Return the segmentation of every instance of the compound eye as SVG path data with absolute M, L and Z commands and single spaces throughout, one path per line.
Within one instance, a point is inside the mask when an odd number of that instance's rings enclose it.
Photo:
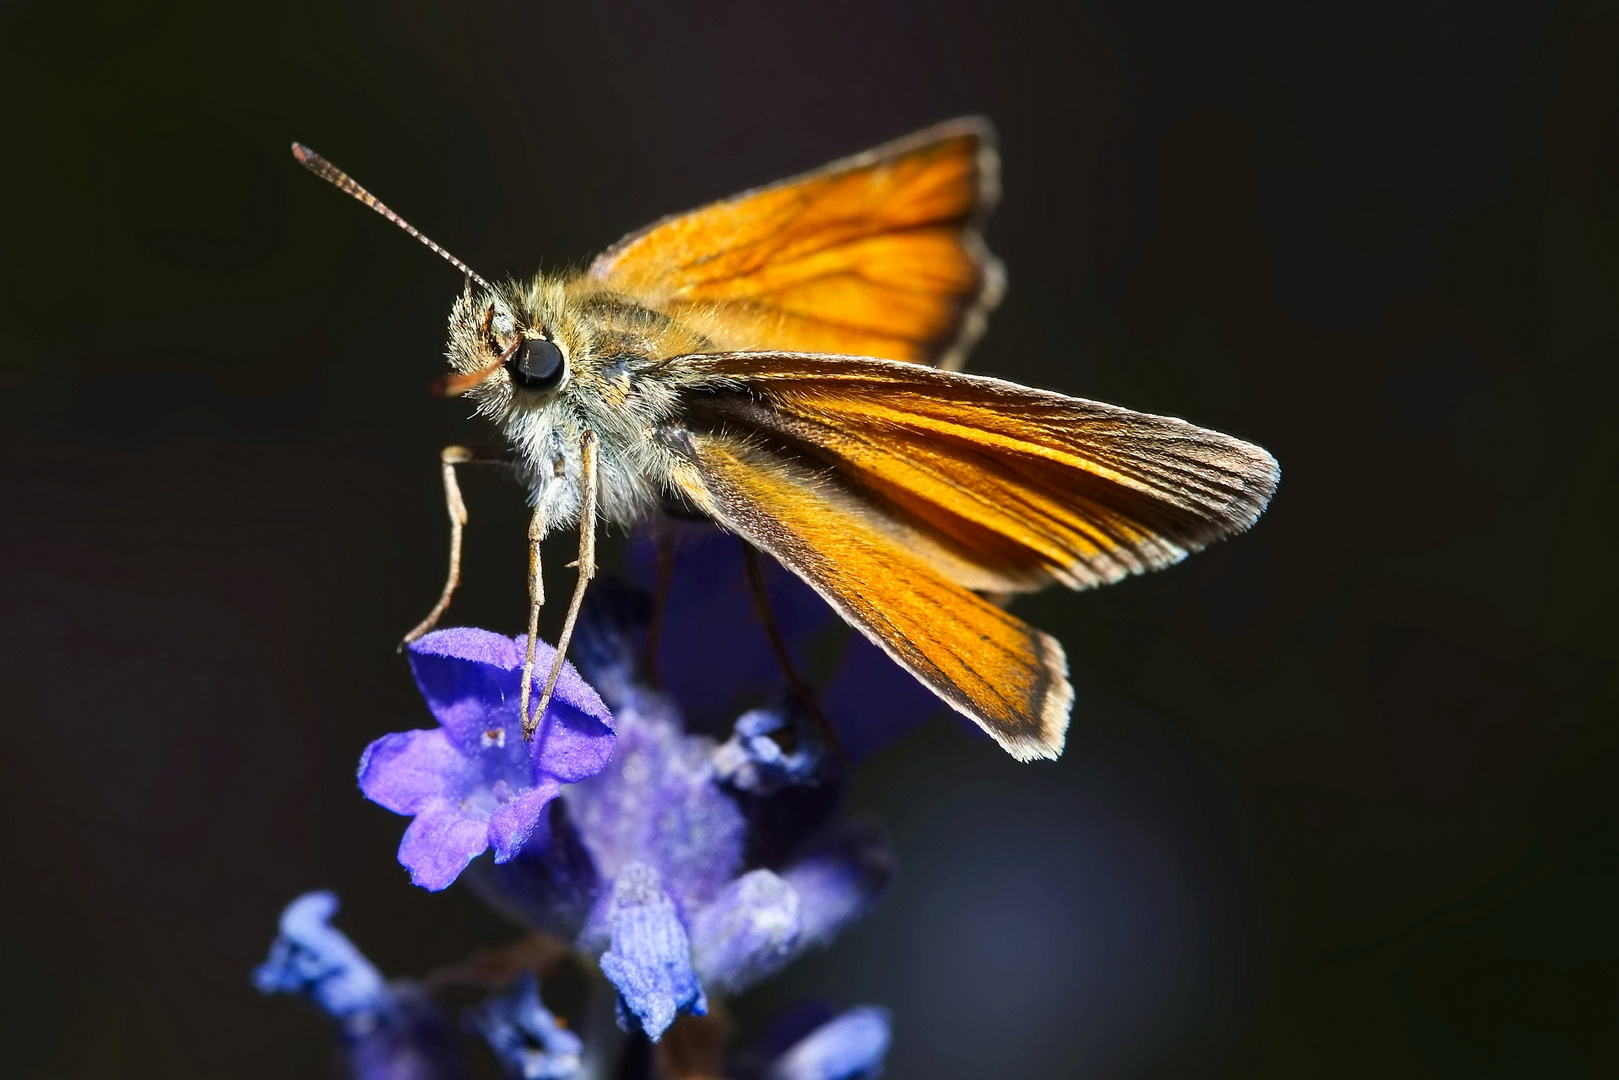
M 549 340 L 536 338 L 523 340 L 505 365 L 515 385 L 523 389 L 539 391 L 554 389 L 561 383 L 566 367 L 562 353 L 558 346 Z

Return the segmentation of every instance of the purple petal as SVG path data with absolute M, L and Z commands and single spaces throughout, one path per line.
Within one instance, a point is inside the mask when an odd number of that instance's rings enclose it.
M 521 666 L 523 656 L 522 646 L 511 638 L 490 631 L 467 627 L 458 627 L 433 631 L 409 646 L 412 655 L 427 656 L 458 660 L 505 670 L 513 670 Z
M 458 751 L 441 728 L 392 733 L 374 741 L 364 751 L 358 769 L 359 786 L 367 798 L 399 814 L 416 814 L 423 808 L 448 797 L 448 793 L 461 787 L 477 765 Z
M 504 725 L 497 718 L 509 710 L 514 718 L 519 680 L 513 673 L 523 661 L 515 641 L 498 634 L 472 628 L 457 628 L 432 632 L 408 646 L 411 670 L 431 712 L 457 743 L 475 745 L 483 731 Z
M 267 960 L 252 972 L 253 985 L 262 993 L 304 993 L 330 1017 L 341 1020 L 360 1014 L 379 1014 L 391 1008 L 392 997 L 380 973 L 342 932 L 329 924 L 340 906 L 336 894 L 326 891 L 306 893 L 288 904 L 281 915 L 279 931 Z
M 502 864 L 513 858 L 534 832 L 542 818 L 545 807 L 561 791 L 561 783 L 548 777 L 541 777 L 533 788 L 523 792 L 495 810 L 489 817 L 487 828 L 488 843 L 495 848 L 495 861 Z
M 893 848 L 881 827 L 872 818 L 854 817 L 843 822 L 782 871 L 782 876 L 798 894 L 803 947 L 828 944 L 841 930 L 867 913 L 892 879 L 894 867 Z
M 789 1049 L 771 1065 L 766 1073 L 767 1080 L 866 1080 L 880 1076 L 891 1039 L 891 1026 L 887 1010 L 871 1006 L 852 1008 L 818 1028 Z
M 609 728 L 613 727 L 613 717 L 595 690 L 580 675 L 572 662 L 564 662 L 555 688 L 552 706 L 559 702 L 585 715 L 593 718 Z M 536 643 L 536 657 L 533 682 L 533 693 L 537 695 L 541 692 L 555 658 L 555 647 L 542 640 Z M 514 646 L 519 654 L 513 670 L 520 670 L 527 639 L 525 634 L 515 639 Z
M 442 890 L 452 883 L 469 862 L 489 847 L 489 827 L 487 822 L 446 806 L 421 810 L 405 832 L 398 853 L 398 861 L 410 871 L 413 883 L 431 891 Z
M 458 628 L 430 633 L 410 646 L 411 669 L 432 713 L 459 744 L 477 745 L 485 731 L 516 725 L 526 636 L 512 639 L 483 630 Z M 612 715 L 595 692 L 570 664 L 564 664 L 544 724 L 550 724 L 558 715 L 578 731 L 595 738 L 613 727 Z M 535 704 L 555 657 L 554 647 L 540 640 L 536 642 L 531 705 Z M 572 745 L 565 743 L 562 750 L 566 757 Z
M 531 837 L 508 863 L 495 864 L 477 860 L 468 868 L 467 882 L 487 905 L 516 924 L 544 930 L 568 942 L 576 939 L 597 900 L 600 884 L 593 859 L 584 846 L 567 815 L 567 799 L 552 800 Z
M 469 1026 L 484 1036 L 496 1056 L 505 1067 L 507 1075 L 530 1080 L 570 1080 L 581 1071 L 582 1042 L 577 1035 L 563 1027 L 541 1001 L 538 982 L 532 972 L 525 971 L 507 992 L 489 998 L 466 1013 Z
M 600 957 L 601 972 L 618 988 L 621 1024 L 632 1014 L 655 1043 L 680 1012 L 706 1015 L 706 999 L 691 965 L 688 937 L 676 914 L 674 904 L 662 888 L 656 871 L 642 863 L 627 865 L 616 880 L 609 918 L 611 929 L 611 949 Z
M 712 739 L 682 735 L 675 710 L 661 696 L 641 691 L 619 705 L 617 754 L 608 769 L 569 788 L 564 796 L 569 815 L 604 878 L 612 879 L 631 862 L 644 862 L 656 868 L 666 889 L 689 911 L 711 900 L 735 874 L 742 860 L 747 824 L 735 802 L 712 783 Z M 597 952 L 605 944 L 593 938 L 588 949 Z
M 532 760 L 539 771 L 554 776 L 565 783 L 574 783 L 601 772 L 614 753 L 616 741 L 615 725 L 611 714 L 589 686 L 567 665 L 563 671 L 564 677 L 572 674 L 577 686 L 570 688 L 570 699 L 562 696 L 562 679 L 531 745 Z M 540 691 L 538 686 L 534 692 L 536 702 Z
M 691 922 L 692 963 L 706 988 L 723 995 L 737 994 L 780 970 L 803 950 L 799 946 L 800 929 L 799 898 L 791 885 L 767 869 L 757 869 L 735 880 L 712 903 L 698 912 Z

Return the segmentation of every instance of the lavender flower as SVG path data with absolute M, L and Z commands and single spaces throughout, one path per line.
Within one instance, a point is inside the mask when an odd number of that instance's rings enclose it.
M 757 694 L 777 662 L 736 605 L 749 605 L 733 543 L 699 543 L 697 569 L 736 573 L 736 589 L 673 607 L 663 629 L 665 691 L 641 683 L 635 667 L 645 648 L 649 596 L 608 580 L 599 581 L 578 628 L 574 656 L 600 695 L 568 664 L 535 740 L 523 741 L 518 707 L 524 641 L 472 629 L 437 631 L 410 646 L 412 672 L 439 727 L 386 735 L 365 749 L 358 779 L 367 798 L 412 817 L 398 852 L 417 885 L 442 890 L 468 868 L 472 887 L 500 913 L 562 940 L 596 961 L 611 989 L 587 1015 L 605 1020 L 611 1002 L 621 1027 L 658 1041 L 680 1014 L 705 1015 L 709 996 L 741 993 L 839 932 L 869 909 L 893 873 L 885 834 L 869 819 L 836 819 L 851 742 L 864 755 L 935 709 L 908 701 L 885 658 L 856 640 L 845 653 L 859 679 L 833 678 L 838 751 L 796 698 L 779 689 L 769 705 L 742 712 L 723 741 L 686 727 L 687 694 L 702 713 Z M 416 983 L 385 980 L 329 921 L 337 906 L 331 894 L 311 894 L 289 906 L 271 957 L 254 975 L 259 988 L 307 995 L 342 1025 L 351 1068 L 362 1080 L 431 1080 L 466 1075 L 442 1012 Z M 734 1069 L 745 1080 L 850 1080 L 877 1076 L 889 1041 L 886 1013 L 864 1008 L 834 1019 L 825 1012 Z M 532 974 L 467 1012 L 467 1026 L 483 1035 L 509 1074 L 531 1080 L 566 1080 L 584 1069 L 584 1044 L 544 1008 Z M 779 573 L 769 587 L 790 651 L 803 652 L 832 622 L 819 599 Z M 726 661 L 679 664 L 669 679 L 669 658 L 695 648 Z M 703 641 L 702 622 L 718 618 L 725 628 Z M 541 643 L 538 670 L 547 670 L 554 651 Z M 723 730 L 711 712 L 700 721 L 711 732 Z
M 527 1080 L 569 1080 L 580 1072 L 583 1046 L 578 1036 L 562 1027 L 540 1001 L 538 981 L 526 971 L 505 993 L 490 998 L 467 1013 L 468 1024 L 484 1037 L 509 1074 Z
M 734 1058 L 726 1072 L 740 1080 L 868 1080 L 880 1076 L 891 1039 L 891 1026 L 887 1010 L 871 1006 L 856 1007 L 837 1015 L 824 1004 L 812 1001 L 780 1013 L 754 1045 Z
M 388 809 L 416 817 L 406 831 L 397 855 L 416 884 L 433 891 L 447 887 L 473 858 L 493 846 L 497 863 L 510 860 L 541 824 L 543 808 L 567 785 L 599 772 L 613 753 L 615 737 L 612 715 L 570 664 L 564 667 L 551 703 L 532 742 L 523 740 L 518 706 L 525 641 L 474 629 L 452 629 L 430 633 L 410 646 L 410 663 L 417 682 L 440 728 L 389 734 L 367 746 L 359 765 L 358 780 L 364 795 Z M 555 652 L 549 645 L 537 643 L 537 673 L 547 672 Z
M 868 1080 L 880 1076 L 891 1039 L 890 1021 L 886 1010 L 868 1006 L 849 1010 L 820 1026 L 788 1049 L 769 1066 L 765 1074 L 766 1080 Z
M 894 874 L 893 852 L 886 833 L 873 818 L 861 816 L 844 819 L 824 831 L 802 848 L 796 858 L 782 869 L 782 877 L 800 899 L 800 951 L 830 944 L 838 934 L 865 915 Z
M 567 792 L 566 813 L 603 881 L 613 881 L 628 867 L 638 863 L 652 867 L 683 911 L 709 903 L 742 867 L 748 822 L 733 799 L 713 782 L 712 739 L 682 734 L 679 712 L 668 698 L 632 685 L 616 701 L 620 712 L 618 753 L 607 769 Z M 586 941 L 600 946 L 605 925 L 599 917 L 585 928 Z M 598 899 L 598 916 L 605 914 L 606 895 Z
M 278 934 L 267 960 L 252 972 L 253 985 L 262 993 L 301 993 L 315 1003 L 326 1015 L 338 1020 L 386 1009 L 388 994 L 383 977 L 343 933 L 329 923 L 340 907 L 335 893 L 317 890 L 298 897 L 282 911 Z
M 714 762 L 718 778 L 745 792 L 763 796 L 771 795 L 791 785 L 813 783 L 820 775 L 826 748 L 819 734 L 804 716 L 802 707 L 788 695 L 768 708 L 750 710 L 736 719 L 731 738 L 716 750 Z
M 567 788 L 547 820 L 513 860 L 475 873 L 473 883 L 496 908 L 573 942 L 581 951 L 599 958 L 602 971 L 619 990 L 620 1019 L 657 1040 L 679 1012 L 703 1012 L 705 993 L 735 994 L 776 972 L 807 949 L 824 943 L 872 904 L 890 876 L 891 860 L 881 832 L 862 820 L 826 827 L 820 809 L 808 830 L 795 820 L 781 827 L 795 836 L 790 853 L 773 866 L 750 866 L 749 825 L 773 818 L 754 812 L 812 784 L 833 790 L 825 754 L 799 753 L 809 735 L 781 756 L 749 743 L 790 722 L 783 712 L 748 716 L 725 750 L 707 736 L 686 734 L 675 701 L 636 682 L 631 665 L 636 631 L 644 607 L 633 594 L 609 587 L 601 589 L 580 625 L 576 657 L 613 706 L 619 740 L 615 757 L 600 773 Z M 737 781 L 745 770 L 756 792 L 737 792 Z M 820 831 L 807 845 L 799 834 Z
M 349 1071 L 359 1080 L 461 1080 L 467 1071 L 452 1027 L 431 997 L 408 981 L 387 982 L 346 936 L 329 924 L 339 905 L 332 892 L 311 892 L 296 898 L 284 911 L 268 959 L 252 972 L 252 980 L 261 993 L 290 993 L 305 996 L 330 1018 L 338 1022 Z
M 611 928 L 611 949 L 600 956 L 601 971 L 618 988 L 620 1024 L 629 1030 L 632 1015 L 655 1041 L 680 1013 L 707 1014 L 706 998 L 691 965 L 689 940 L 669 896 L 663 890 L 656 871 L 642 863 L 631 863 L 617 875 L 607 920 Z

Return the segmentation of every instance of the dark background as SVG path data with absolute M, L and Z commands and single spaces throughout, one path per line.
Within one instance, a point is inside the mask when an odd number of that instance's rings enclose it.
M 1619 742 L 1616 736 L 1615 389 L 1619 350 L 1619 11 L 1600 3 L 958 3 L 292 2 L 13 0 L 0 9 L 1 184 L 0 481 L 0 1073 L 46 1076 L 324 1076 L 329 1031 L 299 1002 L 259 999 L 246 982 L 291 895 L 327 885 L 345 898 L 340 922 L 389 974 L 415 974 L 510 934 L 463 890 L 416 891 L 392 859 L 403 821 L 359 798 L 352 769 L 367 740 L 427 720 L 393 645 L 436 593 L 445 549 L 436 449 L 477 435 L 462 406 L 431 397 L 455 272 L 293 163 L 288 140 L 315 145 L 487 277 L 581 262 L 635 225 L 962 113 L 991 116 L 1002 135 L 1006 198 L 989 234 L 1012 282 L 973 368 L 1193 420 L 1261 442 L 1283 463 L 1281 492 L 1258 528 L 1169 572 L 1090 595 L 1041 594 L 1018 611 L 1066 641 L 1080 696 L 1063 760 L 1021 767 L 943 720 L 866 767 L 852 798 L 887 822 L 900 849 L 901 880 L 872 920 L 740 1005 L 745 1025 L 794 995 L 889 1004 L 897 1017 L 891 1077 L 1588 1077 L 1619 1076 Z M 475 476 L 463 621 L 515 632 L 522 619 L 522 510 L 516 490 Z

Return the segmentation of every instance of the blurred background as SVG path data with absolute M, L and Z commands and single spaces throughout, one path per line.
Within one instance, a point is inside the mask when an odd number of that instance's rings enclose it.
M 293 894 L 331 886 L 346 903 L 339 922 L 388 974 L 415 974 L 513 934 L 463 889 L 417 891 L 393 859 L 403 821 L 359 797 L 352 775 L 369 739 L 429 721 L 394 645 L 438 591 L 446 543 L 436 450 L 480 436 L 464 405 L 432 397 L 456 274 L 394 228 L 297 168 L 286 146 L 306 140 L 487 277 L 575 264 L 652 218 L 793 173 L 959 113 L 984 113 L 1000 127 L 1005 198 L 988 234 L 1011 288 L 970 366 L 1023 382 L 1187 418 L 1265 444 L 1283 463 L 1281 491 L 1256 530 L 1168 572 L 1092 594 L 1042 593 L 1016 609 L 1066 642 L 1080 696 L 1065 757 L 1022 767 L 943 718 L 864 767 L 850 796 L 894 834 L 901 877 L 874 917 L 738 1005 L 745 1026 L 793 997 L 887 1004 L 896 1013 L 892 1078 L 1619 1076 L 1619 848 L 1615 390 L 1619 383 L 1619 8 L 1610 3 L 1244 3 L 825 0 L 815 3 L 450 2 L 7 0 L 0 8 L 0 91 L 9 149 L 0 178 L 0 613 L 0 1074 L 45 1077 L 327 1076 L 331 1032 L 307 1007 L 258 997 L 246 981 Z M 523 619 L 522 496 L 498 477 L 471 476 L 468 577 L 454 619 L 516 633 Z

